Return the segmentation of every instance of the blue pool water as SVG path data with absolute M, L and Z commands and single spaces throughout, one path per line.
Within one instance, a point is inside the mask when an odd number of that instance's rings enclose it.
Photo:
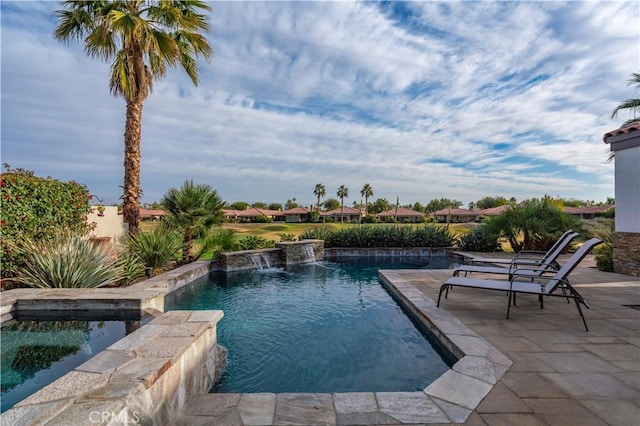
M 222 309 L 225 317 L 218 323 L 218 342 L 229 349 L 227 369 L 213 390 L 217 392 L 317 392 L 414 391 L 422 389 L 450 367 L 381 285 L 378 274 L 378 269 L 448 268 L 452 262 L 444 258 L 423 258 L 398 261 L 363 260 L 339 262 L 324 262 L 264 271 L 217 273 L 204 277 L 174 293 L 165 300 L 167 310 Z
M 61 377 L 151 319 L 147 318 L 140 321 L 87 320 L 35 321 L 15 321 L 0 328 L 2 345 L 1 350 L 1 412 L 5 411 L 17 403 Z M 48 313 L 42 313 L 43 317 Z

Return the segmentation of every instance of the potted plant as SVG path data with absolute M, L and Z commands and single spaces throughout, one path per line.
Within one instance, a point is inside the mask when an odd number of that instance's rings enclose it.
M 98 216 L 104 216 L 105 206 L 101 205 L 99 205 L 97 206 Z

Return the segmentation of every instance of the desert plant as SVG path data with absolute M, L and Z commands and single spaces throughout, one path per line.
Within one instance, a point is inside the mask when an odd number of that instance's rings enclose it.
M 123 278 L 123 271 L 116 252 L 112 246 L 97 245 L 78 234 L 60 233 L 51 240 L 36 241 L 31 239 L 27 239 L 17 248 L 25 257 L 27 263 L 20 270 L 14 281 L 22 285 L 37 288 L 91 288 L 100 287 L 114 283 Z
M 121 266 L 123 273 L 123 277 L 119 280 L 117 284 L 124 287 L 129 286 L 145 275 L 145 266 L 141 260 L 135 255 L 129 252 L 125 252 L 120 254 L 118 262 Z
M 169 262 L 178 258 L 183 247 L 183 242 L 180 234 L 176 231 L 165 225 L 154 227 L 151 231 L 128 235 L 126 242 L 129 252 L 136 256 L 145 266 L 155 268 L 161 268 L 167 265 Z
M 497 235 L 489 231 L 485 225 L 480 225 L 460 237 L 457 245 L 462 249 L 467 251 L 488 252 L 498 251 L 501 250 L 501 244 Z
M 613 249 L 611 243 L 603 243 L 599 248 L 595 257 L 597 269 L 608 272 L 614 272 L 613 261 Z
M 230 229 L 214 228 L 209 230 L 201 240 L 194 246 L 193 255 L 192 253 L 194 259 L 199 259 L 209 253 L 213 259 L 221 252 L 226 251 L 233 251 L 237 249 L 238 244 L 235 232 Z
M 293 234 L 285 233 L 281 233 L 283 234 L 279 234 L 280 240 L 282 242 L 293 242 L 297 240 L 296 236 Z
M 275 243 L 273 240 L 269 240 L 263 237 L 255 235 L 249 235 L 239 240 L 239 246 L 241 250 L 250 250 L 266 248 L 271 248 L 275 247 Z

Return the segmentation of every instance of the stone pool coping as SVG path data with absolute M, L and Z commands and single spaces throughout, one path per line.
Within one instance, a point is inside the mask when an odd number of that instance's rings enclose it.
M 463 423 L 502 377 L 512 364 L 511 360 L 447 311 L 436 307 L 436 303 L 398 274 L 396 270 L 381 270 L 379 274 L 383 284 L 393 296 L 414 318 L 440 341 L 458 360 L 453 367 L 421 391 L 415 392 L 296 393 L 210 393 L 192 396 L 176 423 L 180 425 L 215 424 L 227 425 L 334 424 L 353 425 Z
M 265 425 L 296 422 L 342 424 L 437 423 L 463 423 L 512 364 L 510 359 L 448 312 L 437 308 L 434 302 L 393 270 L 380 271 L 381 281 L 391 294 L 459 360 L 450 369 L 420 392 L 375 392 L 319 394 L 225 394 L 205 393 L 193 396 L 184 406 L 178 422 L 189 424 L 235 418 L 243 424 Z M 211 262 L 194 262 L 127 288 L 61 291 L 20 289 L 2 292 L 2 316 L 25 310 L 52 309 L 70 309 L 88 305 L 104 310 L 117 310 L 129 305 L 134 309 L 156 309 L 164 312 L 164 296 L 213 271 Z

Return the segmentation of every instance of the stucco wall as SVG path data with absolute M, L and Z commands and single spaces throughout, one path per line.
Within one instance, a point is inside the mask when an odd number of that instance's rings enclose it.
M 615 154 L 615 201 L 616 205 L 615 222 L 615 229 L 619 232 L 640 232 L 640 145 L 635 147 L 619 150 Z
M 118 214 L 118 206 L 105 206 L 104 216 L 98 216 L 98 210 L 94 207 L 87 217 L 89 223 L 96 222 L 96 228 L 91 232 L 90 237 L 97 238 L 107 237 L 111 238 L 111 242 L 118 242 L 122 236 L 126 234 L 127 228 L 123 221 L 123 216 Z

